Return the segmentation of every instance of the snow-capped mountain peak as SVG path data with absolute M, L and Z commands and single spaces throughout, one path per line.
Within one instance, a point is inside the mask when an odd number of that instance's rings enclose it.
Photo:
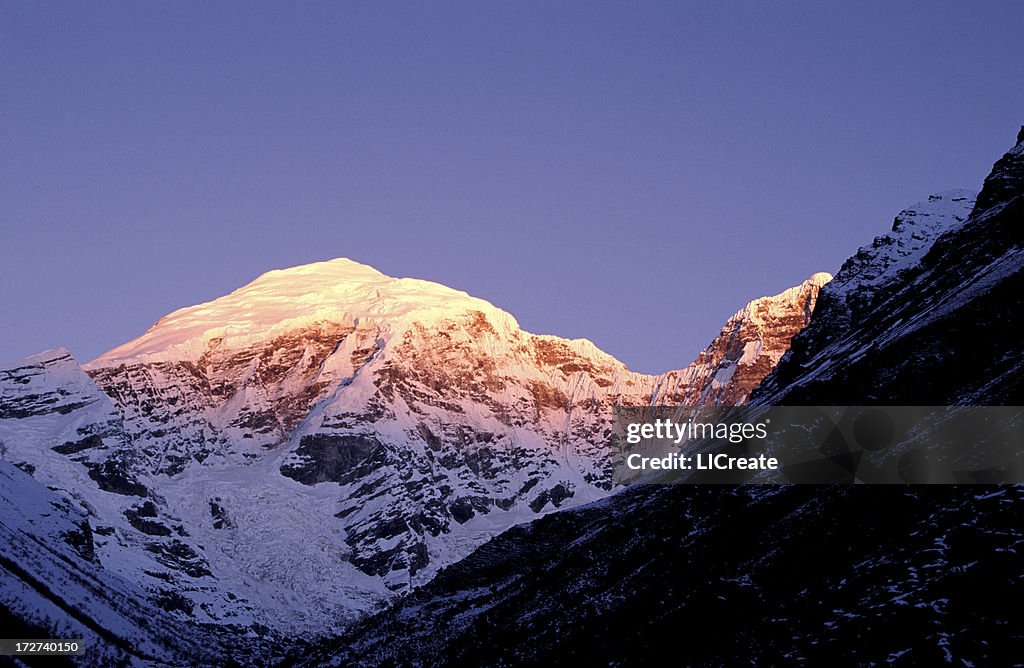
M 486 314 L 492 322 L 509 329 L 518 328 L 514 318 L 486 301 L 437 283 L 419 279 L 390 277 L 367 265 L 345 258 L 267 272 L 246 285 L 225 296 L 207 303 L 180 309 L 162 318 L 142 336 L 108 352 L 83 367 L 91 370 L 131 361 L 152 362 L 192 358 L 201 355 L 215 341 L 235 349 L 269 340 L 293 330 L 306 328 L 323 322 L 368 329 L 384 324 L 409 321 L 430 322 L 475 310 Z
M 84 373 L 66 351 L 52 351 L 0 372 L 0 435 L 15 444 L 7 453 L 48 485 L 71 479 L 69 494 L 91 507 L 100 535 L 95 544 L 101 559 L 121 559 L 135 549 L 151 554 L 127 571 L 135 581 L 191 611 L 191 617 L 214 623 L 255 624 L 323 632 L 424 581 L 500 531 L 542 514 L 599 499 L 613 492 L 614 420 L 617 405 L 740 402 L 773 366 L 795 332 L 805 324 L 826 273 L 778 295 L 755 300 L 738 312 L 696 364 L 658 376 L 637 374 L 584 338 L 572 340 L 522 331 L 512 316 L 482 299 L 429 281 L 390 277 L 366 265 L 339 259 L 269 272 L 222 298 L 172 312 L 140 337 L 93 360 Z M 48 392 L 57 403 L 66 413 L 51 418 Z M 340 575 L 324 583 L 326 570 Z

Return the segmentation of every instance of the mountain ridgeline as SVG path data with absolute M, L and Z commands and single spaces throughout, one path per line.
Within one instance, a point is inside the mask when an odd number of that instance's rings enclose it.
M 126 601 L 139 596 L 141 613 L 169 626 L 185 621 L 247 661 L 272 661 L 265 649 L 274 638 L 330 636 L 387 605 L 504 530 L 545 514 L 604 498 L 615 491 L 611 475 L 617 405 L 741 403 L 788 348 L 790 338 L 806 325 L 826 273 L 739 310 L 693 365 L 657 376 L 634 373 L 588 341 L 525 333 L 509 314 L 480 299 L 428 281 L 392 278 L 357 262 L 342 259 L 267 273 L 227 296 L 165 316 L 143 335 L 80 367 L 66 350 L 50 350 L 0 369 L 0 450 L 12 485 L 35 489 L 41 507 L 56 503 L 78 529 L 35 533 L 31 521 L 10 528 L 38 550 L 29 574 L 24 553 L 3 553 L 4 602 L 13 618 L 63 637 L 88 637 L 110 650 L 88 658 L 95 663 L 126 659 L 177 661 L 192 649 L 174 644 L 170 635 L 148 636 Z M 55 594 L 81 581 L 96 605 L 83 610 Z M 19 516 L 12 492 L 0 518 Z M 117 581 L 108 600 L 97 583 Z M 224 642 L 224 638 L 260 638 L 260 642 Z
M 840 405 L 881 403 L 893 405 L 1020 405 L 1024 399 L 1022 343 L 1016 333 L 1024 317 L 1021 266 L 1024 256 L 1024 198 L 1020 197 L 1024 173 L 1024 129 L 1016 146 L 994 165 L 969 216 L 941 232 L 927 232 L 932 239 L 916 248 L 906 241 L 905 221 L 898 217 L 892 233 L 845 262 L 833 286 L 822 293 L 814 321 L 793 340 L 791 349 L 774 373 L 754 392 L 758 403 Z M 952 192 L 934 203 L 945 209 L 969 202 L 967 193 Z M 875 279 L 872 267 L 888 263 L 896 269 L 891 280 Z

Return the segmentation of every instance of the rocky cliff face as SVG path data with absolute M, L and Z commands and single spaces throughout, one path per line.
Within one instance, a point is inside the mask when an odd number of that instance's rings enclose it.
M 718 336 L 682 374 L 684 380 L 683 403 L 690 405 L 714 405 L 735 406 L 745 403 L 750 393 L 774 368 L 789 348 L 791 339 L 809 323 L 820 291 L 832 278 L 828 273 L 816 273 L 802 284 L 770 297 L 764 297 L 751 302 L 728 320 Z
M 333 632 L 435 574 L 506 528 L 543 514 L 602 498 L 611 492 L 612 423 L 617 405 L 739 402 L 776 362 L 793 334 L 805 321 L 825 274 L 774 297 L 760 298 L 737 313 L 694 365 L 658 376 L 635 374 L 587 341 L 525 333 L 508 313 L 464 293 L 424 281 L 391 278 L 356 262 L 337 260 L 268 273 L 226 297 L 170 314 L 141 336 L 80 368 L 66 351 L 52 351 L 0 370 L 0 439 L 8 444 L 3 457 L 23 467 L 87 517 L 97 566 L 115 568 L 165 612 L 208 625 L 308 634 Z

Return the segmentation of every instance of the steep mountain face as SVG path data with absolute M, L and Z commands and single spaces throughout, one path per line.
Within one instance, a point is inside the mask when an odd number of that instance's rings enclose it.
M 1018 487 L 818 487 L 636 486 L 597 503 L 548 516 L 502 534 L 388 610 L 365 621 L 312 659 L 336 664 L 414 662 L 420 665 L 494 665 L 583 662 L 644 663 L 672 653 L 692 665 L 822 662 L 842 656 L 855 663 L 983 665 L 1022 654 L 1020 598 L 1024 563 L 1019 554 L 1024 497 Z M 1024 195 L 1024 131 L 1015 148 L 996 164 L 968 218 L 961 218 L 969 196 L 945 193 L 900 215 L 892 233 L 859 252 L 823 290 L 813 318 L 771 376 L 753 394 L 755 402 L 819 405 L 876 402 L 916 405 L 947 403 L 1020 405 L 1022 396 L 1021 344 Z M 700 636 L 681 644 L 688 629 Z
M 586 341 L 569 341 L 522 332 L 512 317 L 483 301 L 429 282 L 392 278 L 351 261 L 339 260 L 268 274 L 221 300 L 173 313 L 140 338 L 86 365 L 95 380 L 120 408 L 131 440 L 141 444 L 147 471 L 179 481 L 174 496 L 164 488 L 169 505 L 185 516 L 199 516 L 215 503 L 229 522 L 251 504 L 249 475 L 275 479 L 284 488 L 329 486 L 331 517 L 347 560 L 395 590 L 429 575 L 432 562 L 444 563 L 499 529 L 546 510 L 601 497 L 611 488 L 606 453 L 615 402 L 648 400 L 654 379 L 633 373 Z M 238 476 L 239 466 L 252 472 Z
M 51 351 L 0 370 L 0 438 L 3 458 L 29 472 L 87 520 L 96 568 L 111 568 L 166 614 L 208 626 L 256 631 L 256 635 L 333 633 L 466 555 L 499 531 L 546 513 L 596 500 L 611 493 L 612 422 L 617 405 L 737 402 L 769 371 L 806 318 L 827 275 L 816 275 L 799 287 L 753 302 L 734 316 L 700 359 L 688 368 L 658 376 L 636 374 L 588 342 L 525 333 L 510 315 L 477 298 L 427 281 L 392 278 L 350 260 L 336 260 L 266 274 L 222 299 L 171 313 L 141 336 L 80 368 L 65 350 Z
M 682 374 L 684 380 L 683 403 L 687 405 L 717 405 L 732 406 L 744 404 L 750 393 L 774 368 L 789 348 L 791 339 L 809 323 L 820 291 L 833 277 L 827 273 L 816 273 L 803 283 L 774 296 L 756 299 L 732 316 L 715 339 Z
M 1021 403 L 1024 354 L 1017 331 L 1024 316 L 1022 307 L 1024 218 L 1024 142 L 1019 142 L 993 168 L 968 218 L 961 215 L 970 201 L 966 194 L 945 193 L 918 207 L 910 221 L 901 213 L 890 236 L 881 237 L 846 263 L 833 282 L 823 290 L 813 322 L 793 340 L 791 350 L 754 395 L 758 403 L 835 404 L 874 403 L 932 405 Z M 922 207 L 927 207 L 932 226 L 918 224 Z M 908 232 L 925 242 L 915 249 L 905 241 Z

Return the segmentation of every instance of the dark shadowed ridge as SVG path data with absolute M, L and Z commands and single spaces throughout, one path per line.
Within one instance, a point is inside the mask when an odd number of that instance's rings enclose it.
M 826 287 L 820 296 L 811 324 L 792 340 L 790 351 L 753 394 L 753 401 L 764 404 L 891 404 L 944 405 L 1020 404 L 1024 394 L 1021 366 L 1024 362 L 1021 326 L 1024 322 L 1024 275 L 1020 272 L 1024 262 L 1024 128 L 1015 147 L 994 164 L 967 222 L 939 237 L 917 267 L 906 272 L 899 281 L 876 293 L 850 323 L 842 301 Z

